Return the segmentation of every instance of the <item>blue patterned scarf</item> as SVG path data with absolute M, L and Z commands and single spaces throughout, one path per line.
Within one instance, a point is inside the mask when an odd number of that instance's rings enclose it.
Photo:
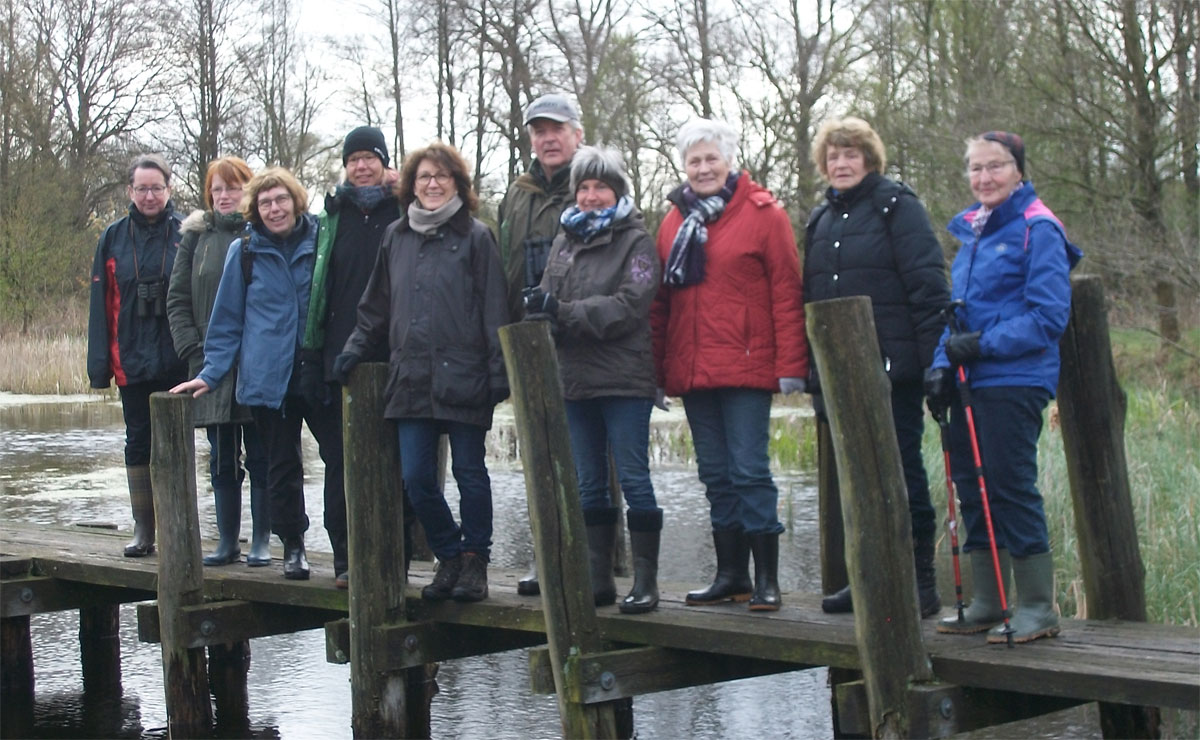
M 614 206 L 600 210 L 582 211 L 577 205 L 573 205 L 564 210 L 560 218 L 560 222 L 565 230 L 585 241 L 590 240 L 594 235 L 611 226 L 614 222 L 619 221 L 629 216 L 633 208 L 633 203 L 631 198 L 628 194 L 621 197 Z
M 679 287 L 696 284 L 703 281 L 705 274 L 705 254 L 704 249 L 708 236 L 706 225 L 717 220 L 734 194 L 740 173 L 736 171 L 730 171 L 725 184 L 717 194 L 704 198 L 697 196 L 689 185 L 685 185 L 682 196 L 687 209 L 687 213 L 676 234 L 663 273 L 663 284 Z

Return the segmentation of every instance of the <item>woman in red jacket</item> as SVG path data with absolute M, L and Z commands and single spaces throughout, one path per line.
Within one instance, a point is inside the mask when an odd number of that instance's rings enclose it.
M 797 248 L 789 218 L 771 193 L 736 168 L 739 135 L 726 123 L 698 118 L 682 127 L 676 141 L 688 180 L 668 196 L 673 205 L 657 234 L 657 248 L 663 263 L 663 281 L 650 315 L 660 395 L 682 396 L 693 440 L 700 477 L 707 490 L 718 574 L 708 588 L 688 593 L 687 605 L 750 601 L 750 610 L 774 611 L 782 604 L 777 579 L 778 539 L 784 528 L 777 516 L 778 492 L 771 475 L 767 450 L 769 415 L 773 392 L 802 393 L 808 370 L 802 288 Z M 747 569 L 753 551 L 756 577 L 752 583 Z

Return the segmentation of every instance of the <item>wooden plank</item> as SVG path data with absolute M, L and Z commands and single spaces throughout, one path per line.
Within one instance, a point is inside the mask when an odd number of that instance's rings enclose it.
M 499 330 L 511 391 L 525 480 L 549 649 L 551 654 L 563 735 L 571 738 L 616 737 L 618 729 L 613 705 L 584 705 L 570 699 L 568 658 L 600 650 L 601 641 L 592 602 L 585 533 L 553 340 L 546 322 L 531 321 L 504 326 Z
M 427 622 L 389 625 L 377 628 L 375 632 L 375 650 L 383 656 L 382 665 L 388 670 L 400 670 L 438 662 L 543 645 L 546 639 L 541 633 L 485 627 Z M 339 657 L 348 656 L 349 632 L 346 619 L 326 624 L 327 658 L 328 662 L 350 662 Z
M 24 576 L 29 574 L 32 566 L 32 560 L 27 557 L 8 555 L 4 555 L 0 557 L 0 579 L 10 579 Z
M 0 582 L 0 617 L 9 617 L 141 601 L 154 598 L 155 592 L 140 589 L 66 581 L 51 577 L 31 576 L 22 578 L 10 579 Z
M 1061 361 L 1058 406 L 1077 532 L 1077 538 L 1088 616 L 1101 619 L 1114 618 L 1145 621 L 1144 565 L 1141 560 L 1126 461 L 1124 439 L 1126 396 L 1117 379 L 1112 356 L 1103 287 L 1098 276 L 1077 276 L 1072 279 L 1071 319 L 1060 342 Z M 1157 737 L 1160 714 L 1153 708 L 1100 704 L 1101 724 L 1105 737 Z
M 329 610 L 240 601 L 223 601 L 206 603 L 180 608 L 180 621 L 183 631 L 180 638 L 188 648 L 199 648 L 230 643 L 254 638 L 322 628 L 330 621 L 338 618 L 341 613 Z M 156 643 L 161 641 L 160 621 L 157 606 L 152 603 L 137 606 L 138 640 L 145 643 Z
M 933 679 L 922 638 L 912 557 L 895 555 L 913 551 L 903 470 L 890 405 L 890 385 L 882 367 L 869 298 L 860 296 L 811 303 L 806 308 L 808 335 L 819 372 L 836 457 L 841 506 L 846 532 L 846 558 L 854 606 L 855 629 L 869 700 L 873 737 L 907 737 L 912 723 L 907 702 L 909 684 Z
M 158 543 L 158 606 L 160 618 L 161 648 L 169 734 L 173 737 L 205 736 L 211 731 L 213 719 L 204 649 L 187 647 L 188 630 L 182 608 L 203 603 L 203 571 L 197 507 L 192 397 L 187 394 L 153 393 L 150 398 L 152 439 L 150 468 L 154 496 L 156 531 L 162 534 Z
M 801 670 L 812 667 L 779 661 L 749 659 L 729 656 L 717 656 L 702 652 L 652 647 L 632 647 L 580 656 L 574 661 L 582 679 L 575 687 L 579 693 L 574 699 L 586 705 L 652 693 L 746 678 Z M 531 688 L 536 693 L 553 693 L 555 689 L 550 668 L 549 649 L 539 648 L 530 651 Z

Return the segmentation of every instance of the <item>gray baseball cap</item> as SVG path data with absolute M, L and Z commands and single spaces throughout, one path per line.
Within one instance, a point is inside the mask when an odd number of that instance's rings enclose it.
M 564 95 L 551 93 L 544 95 L 534 100 L 525 111 L 525 125 L 529 125 L 535 119 L 543 118 L 559 122 L 578 121 L 580 116 L 574 104 Z

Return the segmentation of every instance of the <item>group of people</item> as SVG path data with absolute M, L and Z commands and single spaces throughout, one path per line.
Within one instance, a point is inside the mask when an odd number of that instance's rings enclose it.
M 1018 641 L 1056 634 L 1052 560 L 1035 470 L 1041 415 L 1057 385 L 1058 343 L 1069 315 L 1069 270 L 1081 255 L 1025 177 L 1024 143 L 1014 134 L 993 131 L 969 140 L 965 160 L 975 204 L 951 220 L 950 231 L 962 243 L 947 282 L 943 253 L 917 195 L 886 175 L 885 147 L 866 121 L 846 116 L 821 125 L 811 151 L 828 189 L 806 227 L 802 261 L 786 211 L 738 162 L 739 136 L 727 123 L 699 118 L 680 128 L 676 145 L 686 180 L 666 197 L 672 206 L 655 235 L 648 233 L 618 151 L 586 145 L 578 111 L 567 97 L 549 93 L 532 102 L 524 118 L 535 158 L 499 205 L 499 241 L 478 217 L 469 166 L 454 148 L 438 142 L 410 153 L 396 173 L 380 130 L 361 126 L 344 141 L 345 182 L 329 195 L 319 218 L 307 214 L 308 194 L 288 171 L 271 167 L 253 176 L 243 160 L 228 156 L 209 165 L 204 209 L 180 222 L 169 202 L 170 169 L 158 156 L 139 157 L 129 171 L 130 214 L 109 227 L 99 242 L 93 278 L 89 373 L 96 388 L 117 379 L 127 426 L 126 459 L 136 531 L 125 555 L 142 556 L 154 551 L 153 503 L 148 473 L 150 392 L 167 389 L 197 396 L 196 424 L 208 430 L 219 542 L 206 565 L 240 561 L 241 481 L 249 471 L 254 525 L 247 565 L 268 565 L 270 531 L 283 541 L 285 578 L 308 578 L 299 425 L 308 423 L 325 463 L 325 524 L 333 544 L 336 585 L 349 584 L 342 464 L 340 391 L 360 361 L 388 361 L 385 417 L 396 421 L 407 519 L 420 521 L 439 565 L 423 599 L 473 601 L 486 598 L 493 506 L 483 443 L 495 407 L 509 395 L 498 327 L 520 320 L 546 321 L 554 338 L 586 530 L 594 603 L 614 604 L 613 551 L 621 516 L 609 489 L 620 483 L 634 566 L 633 586 L 618 608 L 634 615 L 656 609 L 662 513 L 649 474 L 648 445 L 651 409 L 681 397 L 710 511 L 716 567 L 712 583 L 685 596 L 689 606 L 745 601 L 753 612 L 780 609 L 778 495 L 767 456 L 772 395 L 809 392 L 818 415 L 827 413 L 805 334 L 805 302 L 844 296 L 870 296 L 907 488 L 921 615 L 940 611 L 934 568 L 936 520 L 921 454 L 924 407 L 950 416 L 951 456 L 976 594 L 963 619 L 942 619 L 937 629 L 948 632 L 1004 631 L 1002 610 L 957 378 L 973 390 L 974 427 L 983 455 L 1000 572 L 1014 575 L 1019 604 L 1011 626 Z M 438 485 L 438 436 L 447 435 L 460 499 L 457 521 Z M 848 587 L 824 598 L 826 612 L 852 610 Z M 521 594 L 540 593 L 536 568 L 517 585 Z M 950 325 L 945 316 L 952 299 L 960 304 Z

